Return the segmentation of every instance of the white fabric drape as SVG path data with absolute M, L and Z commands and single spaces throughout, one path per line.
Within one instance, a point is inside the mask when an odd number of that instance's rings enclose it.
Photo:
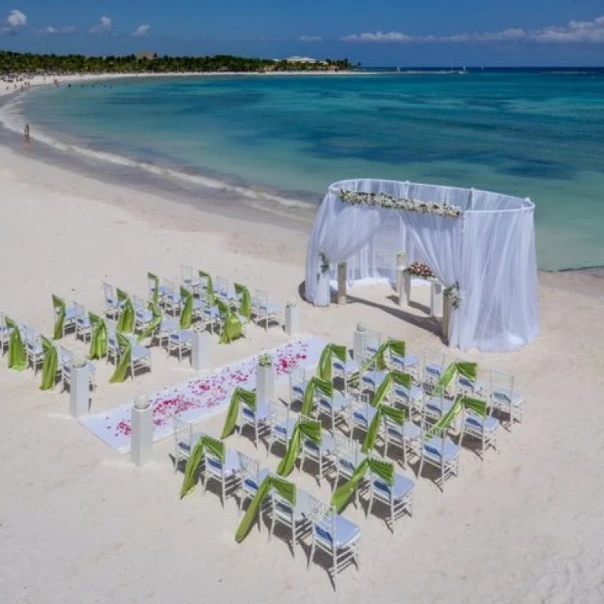
M 349 281 L 388 279 L 394 282 L 397 251 L 406 250 L 410 262 L 419 261 L 429 265 L 441 283 L 447 286 L 457 282 L 460 289 L 461 306 L 452 314 L 449 337 L 451 346 L 467 349 L 496 350 L 513 350 L 530 342 L 538 333 L 537 279 L 534 240 L 533 205 L 530 201 L 489 192 L 411 183 L 366 179 L 339 182 L 331 186 L 318 212 L 309 241 L 306 264 L 305 297 L 320 307 L 330 303 L 329 275 L 321 273 L 321 253 L 325 254 L 334 272 L 336 263 L 347 262 Z M 461 207 L 464 213 L 458 218 L 345 203 L 337 196 L 340 189 L 386 194 L 398 198 L 407 197 L 428 202 L 446 203 Z

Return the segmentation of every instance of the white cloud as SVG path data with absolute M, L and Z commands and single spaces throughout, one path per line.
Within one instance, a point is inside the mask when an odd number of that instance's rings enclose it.
M 54 26 L 49 26 L 39 31 L 38 34 L 43 35 L 71 35 L 76 33 L 76 28 L 73 26 L 67 26 L 59 28 L 55 28 Z
M 22 12 L 16 9 L 10 11 L 8 16 L 7 21 L 9 27 L 16 28 L 24 26 L 27 24 L 27 16 Z
M 322 37 L 318 36 L 303 35 L 299 37 L 299 41 L 309 43 L 320 42 L 322 41 Z
M 111 18 L 104 16 L 103 15 L 100 19 L 98 24 L 91 28 L 90 33 L 95 34 L 107 32 L 111 30 L 112 26 L 112 22 Z
M 483 42 L 515 42 L 522 41 L 542 43 L 604 43 L 604 15 L 591 21 L 570 21 L 566 26 L 550 26 L 542 29 L 526 30 L 519 28 L 511 28 L 497 32 L 469 32 L 460 34 L 441 36 L 428 35 L 420 36 L 414 36 L 399 32 L 392 31 L 387 33 L 379 31 L 347 35 L 339 39 L 348 42 L 389 43 L 424 44 L 433 43 L 460 43 Z
M 141 24 L 133 31 L 131 35 L 134 37 L 139 37 L 146 36 L 149 34 L 151 27 L 149 24 Z
M 12 9 L 9 13 L 4 23 L 4 25 L 0 20 L 0 33 L 14 34 L 18 33 L 18 30 L 23 27 L 27 25 L 27 17 L 24 13 L 16 9 Z

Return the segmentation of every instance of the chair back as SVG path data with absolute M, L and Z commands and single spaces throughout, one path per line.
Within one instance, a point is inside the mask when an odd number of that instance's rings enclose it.
M 381 345 L 382 341 L 382 337 L 380 332 L 373 330 L 368 329 L 365 333 L 365 357 L 366 359 L 375 354 Z
M 74 301 L 73 307 L 74 307 L 76 317 L 79 318 L 86 318 L 87 316 L 85 308 L 83 305 Z
M 290 408 L 282 404 L 275 402 L 269 402 L 269 406 L 271 410 L 272 426 L 281 425 L 286 425 L 289 423 L 290 413 Z
M 187 444 L 192 451 L 193 431 L 192 424 L 176 415 L 172 417 L 174 427 L 173 434 L 175 447 L 182 443 Z
M 176 286 L 174 281 L 169 279 L 164 279 L 164 285 L 166 289 L 167 290 L 168 290 L 170 294 L 175 294 L 176 292 Z
M 193 268 L 190 266 L 185 265 L 181 265 L 181 279 L 183 283 L 191 283 L 193 280 Z
M 334 438 L 336 445 L 336 464 L 348 475 L 352 475 L 361 459 L 361 452 L 359 444 L 357 441 L 350 438 L 339 432 L 334 432 Z
M 145 311 L 147 306 L 147 302 L 142 298 L 138 296 L 133 296 L 132 299 L 135 310 L 136 313 L 139 314 Z
M 116 299 L 116 296 L 114 287 L 106 282 L 103 282 L 103 287 L 105 299 L 106 303 L 114 303 Z
M 6 325 L 5 314 L 2 312 L 0 312 L 0 329 L 6 328 L 7 327 Z
M 254 289 L 253 304 L 257 307 L 264 306 L 268 306 L 268 294 L 266 290 Z
M 206 471 L 209 471 L 215 475 L 224 479 L 225 470 L 223 460 L 218 457 L 207 445 L 204 449 L 204 455 Z M 217 451 L 222 451 L 222 456 L 224 459 L 225 449 L 223 442 L 206 435 L 206 441 L 211 441 L 213 448 Z
M 63 347 L 64 346 L 59 346 L 59 358 L 60 364 L 64 372 L 68 372 L 71 370 L 73 359 L 73 353 L 69 350 Z
M 308 496 L 310 513 L 309 515 L 316 537 L 320 539 L 327 544 L 332 545 L 337 542 L 336 527 L 336 513 L 333 507 L 326 504 L 309 494 Z
M 443 352 L 433 349 L 425 348 L 423 352 L 423 382 L 435 383 L 438 382 L 445 368 L 445 355 Z
M 492 403 L 500 405 L 510 405 L 514 399 L 514 376 L 495 370 L 490 370 L 490 396 Z
M 252 490 L 257 491 L 260 483 L 259 478 L 260 466 L 258 461 L 241 452 L 238 452 L 239 459 L 241 470 L 241 476 L 242 486 Z
M 215 288 L 214 286 L 215 291 L 219 292 L 222 294 L 227 293 L 229 288 L 229 280 L 226 278 L 222 278 L 224 277 L 217 276 L 215 280 Z

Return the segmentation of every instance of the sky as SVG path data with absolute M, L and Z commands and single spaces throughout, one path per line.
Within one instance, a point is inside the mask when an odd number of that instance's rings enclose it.
M 344 58 L 370 66 L 604 66 L 604 0 L 374 0 L 362 2 L 347 0 L 227 0 L 212 2 L 189 0 L 20 0 L 0 0 L 0 49 L 23 52 L 74 53 L 103 55 L 136 53 L 145 50 L 172 55 L 207 55 L 220 53 L 271 58 L 299 55 L 317 58 Z

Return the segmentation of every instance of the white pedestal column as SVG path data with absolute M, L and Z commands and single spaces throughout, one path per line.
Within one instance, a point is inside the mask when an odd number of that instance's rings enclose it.
M 366 341 L 367 335 L 365 326 L 362 324 L 358 324 L 356 329 L 353 335 L 353 360 L 359 364 L 361 364 L 364 360 L 366 349 Z
M 80 358 L 74 356 L 71 372 L 70 381 L 70 412 L 72 416 L 77 419 L 89 414 L 90 394 L 90 370 L 85 357 Z
M 192 348 L 191 363 L 194 370 L 200 372 L 209 367 L 211 339 L 209 333 L 200 333 L 194 332 L 193 335 Z
M 405 267 L 397 267 L 396 274 L 396 288 L 398 299 L 398 303 L 399 307 L 403 307 L 409 305 L 409 292 L 406 283 L 407 274 L 405 272 Z
M 131 413 L 131 457 L 132 461 L 137 467 L 141 467 L 151 461 L 153 453 L 153 411 L 146 398 L 144 396 L 137 398 Z
M 442 284 L 437 281 L 431 281 L 431 316 L 439 318 L 443 316 L 443 288 Z
M 256 387 L 257 397 L 258 401 L 274 401 L 275 381 L 275 377 L 273 365 L 267 366 L 258 366 L 257 368 L 257 383 Z
M 442 328 L 442 334 L 444 339 L 447 344 L 449 344 L 449 335 L 450 317 L 453 310 L 451 302 L 449 296 L 443 296 L 443 305 Z
M 285 331 L 288 335 L 292 336 L 299 332 L 299 312 L 297 304 L 288 303 L 285 308 Z
M 347 267 L 346 263 L 341 263 L 337 265 L 337 281 L 338 285 L 337 298 L 337 304 L 341 305 L 345 305 L 347 301 Z

